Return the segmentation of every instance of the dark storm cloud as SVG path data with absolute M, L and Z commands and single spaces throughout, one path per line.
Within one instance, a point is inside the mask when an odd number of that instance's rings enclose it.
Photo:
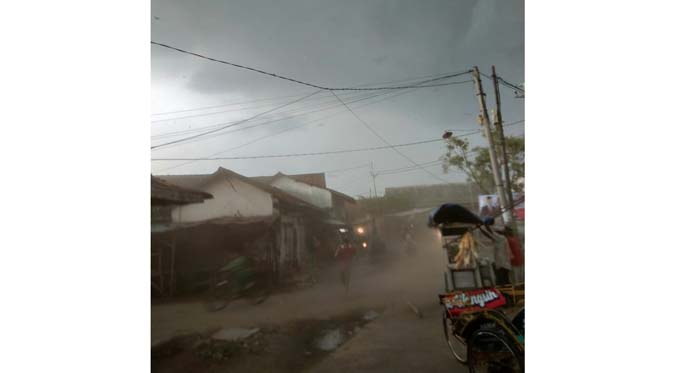
M 214 1 L 152 0 L 152 14 L 160 19 L 152 21 L 152 40 L 222 59 L 326 86 L 350 86 L 400 80 L 415 77 L 464 70 L 477 64 L 484 73 L 490 73 L 491 64 L 510 82 L 524 82 L 524 2 L 509 0 L 456 1 L 340 1 L 334 0 L 268 1 Z M 471 85 L 426 89 L 359 110 L 360 115 L 393 143 L 437 137 L 444 128 L 477 129 L 474 115 L 478 110 Z M 313 91 L 310 88 L 153 46 L 152 51 L 152 84 L 179 82 L 191 95 L 208 95 L 222 101 L 224 97 L 265 98 Z M 291 153 L 300 149 L 322 150 L 381 143 L 349 113 L 325 120 L 325 125 L 311 124 L 286 136 L 275 136 L 244 148 L 246 154 Z M 376 154 L 369 153 L 338 157 L 292 159 L 225 164 L 243 173 L 255 174 L 335 169 L 378 159 L 377 168 L 402 167 L 406 161 L 389 151 Z M 299 118 L 279 126 L 263 127 L 191 146 L 161 151 L 158 156 L 205 156 L 236 143 L 243 143 L 304 121 Z M 511 91 L 504 91 L 504 119 L 512 121 L 524 118 L 523 101 L 512 98 Z M 403 149 L 407 154 L 418 161 L 430 161 L 442 154 L 442 146 Z M 415 172 L 383 180 L 384 184 L 429 183 L 434 181 L 427 174 Z M 207 171 L 211 164 L 200 163 L 180 168 L 184 172 Z M 216 123 L 202 119 L 196 125 Z M 484 82 L 491 98 L 491 84 Z M 481 145 L 481 138 L 471 140 Z M 520 133 L 518 129 L 510 129 L 511 133 Z
M 464 69 L 480 62 L 484 67 L 496 62 L 499 70 L 515 74 L 510 79 L 518 79 L 523 67 L 522 4 L 510 1 L 465 1 L 263 1 L 153 2 L 153 13 L 161 18 L 153 24 L 153 38 L 173 45 L 324 85 L 350 85 L 403 78 Z M 207 93 L 227 92 L 231 90 L 259 91 L 303 88 L 245 71 L 180 55 L 175 52 L 153 47 L 154 59 L 164 57 L 167 61 L 185 59 L 189 64 L 191 89 Z

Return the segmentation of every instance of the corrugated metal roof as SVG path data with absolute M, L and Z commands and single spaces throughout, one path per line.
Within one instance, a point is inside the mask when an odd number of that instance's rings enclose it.
M 213 198 L 211 194 L 180 185 L 174 184 L 160 178 L 151 175 L 151 199 L 173 204 L 182 204 L 203 202 L 203 200 Z
M 327 189 L 326 187 L 325 174 L 323 173 L 293 174 L 293 175 L 284 174 L 279 172 L 272 176 L 260 176 L 250 177 L 251 179 L 259 181 L 265 183 L 271 183 L 275 179 L 279 177 L 285 176 L 290 178 L 296 181 L 300 182 L 320 188 Z
M 217 177 L 226 175 L 237 178 L 253 186 L 265 191 L 274 196 L 280 201 L 296 206 L 305 208 L 316 209 L 315 207 L 281 190 L 261 181 L 256 178 L 250 178 L 220 166 L 217 171 L 211 174 L 203 175 L 164 175 L 159 177 L 169 182 L 182 186 L 201 188 Z
M 275 179 L 283 176 L 288 177 L 296 181 L 304 183 L 313 186 L 328 190 L 330 192 L 335 196 L 351 203 L 356 203 L 355 199 L 345 194 L 326 187 L 325 174 L 323 173 L 298 174 L 294 175 L 287 175 L 279 172 L 273 176 L 261 176 L 251 177 L 249 178 L 263 183 L 270 184 Z

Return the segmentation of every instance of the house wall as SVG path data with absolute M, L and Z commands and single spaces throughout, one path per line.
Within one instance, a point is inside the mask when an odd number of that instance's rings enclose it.
M 299 268 L 306 254 L 305 235 L 305 229 L 302 217 L 294 215 L 286 215 L 281 217 L 281 224 L 282 228 L 281 232 L 282 238 L 282 244 L 280 252 L 280 261 L 282 265 Z
M 198 222 L 225 217 L 256 217 L 273 215 L 273 200 L 270 194 L 238 179 L 222 175 L 201 189 L 213 195 L 213 199 L 206 200 L 202 203 L 181 206 L 173 209 L 172 214 L 172 223 L 189 223 Z
M 277 222 L 276 241 L 278 264 L 277 270 L 281 281 L 288 275 L 302 270 L 308 257 L 307 253 L 305 219 L 299 215 L 293 214 L 283 214 Z
M 311 204 L 316 207 L 321 208 L 332 208 L 332 195 L 328 190 L 296 181 L 288 177 L 280 177 L 270 184 L 301 200 Z

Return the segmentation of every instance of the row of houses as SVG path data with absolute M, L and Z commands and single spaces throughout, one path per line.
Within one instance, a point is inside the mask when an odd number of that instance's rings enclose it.
M 224 168 L 220 168 L 213 174 L 153 176 L 151 184 L 151 227 L 152 287 L 156 294 L 169 295 L 195 290 L 208 286 L 213 272 L 233 256 L 242 255 L 250 257 L 263 266 L 274 282 L 279 282 L 303 271 L 309 259 L 308 250 L 312 236 L 319 238 L 326 250 L 316 254 L 329 256 L 329 250 L 335 239 L 336 225 L 349 225 L 357 210 L 356 201 L 351 197 L 327 187 L 324 173 L 295 175 L 278 174 L 265 177 L 248 177 Z

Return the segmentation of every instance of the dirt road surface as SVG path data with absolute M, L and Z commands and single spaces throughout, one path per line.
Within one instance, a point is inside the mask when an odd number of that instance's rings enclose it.
M 402 308 L 388 309 L 382 317 L 366 326 L 357 336 L 350 340 L 337 351 L 327 357 L 308 371 L 312 373 L 345 372 L 426 372 L 430 373 L 447 372 L 461 372 L 467 369 L 456 362 L 447 349 L 443 336 L 440 309 L 436 303 L 421 308 L 424 315 L 424 319 L 417 319 L 412 311 Z
M 325 318 L 361 309 L 404 305 L 406 300 L 416 303 L 431 303 L 437 301 L 437 293 L 443 290 L 444 253 L 435 241 L 420 244 L 421 250 L 413 257 L 394 254 L 387 258 L 388 264 L 384 266 L 375 266 L 363 261 L 357 261 L 353 269 L 350 292 L 346 293 L 340 283 L 337 268 L 327 268 L 319 274 L 318 284 L 308 288 L 273 295 L 260 305 L 251 305 L 243 301 L 236 301 L 220 312 L 208 312 L 200 300 L 162 304 L 153 304 L 151 308 L 151 340 L 153 344 L 178 334 L 204 331 L 212 328 L 233 326 L 242 327 L 257 327 L 282 323 L 304 319 Z
M 391 255 L 386 266 L 375 266 L 365 261 L 355 263 L 350 290 L 346 293 L 341 286 L 335 269 L 329 268 L 319 274 L 319 283 L 309 288 L 273 295 L 260 305 L 251 305 L 245 302 L 236 302 L 219 312 L 208 312 L 202 303 L 197 301 L 152 305 L 152 345 L 177 335 L 228 327 L 271 328 L 304 320 L 324 320 L 348 313 L 376 310 L 381 314 L 378 319 L 368 324 L 337 350 L 307 368 L 314 372 L 362 371 L 441 372 L 463 370 L 450 355 L 443 337 L 437 295 L 443 288 L 444 254 L 435 240 L 422 244 L 419 252 L 415 256 Z M 424 313 L 423 319 L 417 317 L 407 303 L 411 303 Z

